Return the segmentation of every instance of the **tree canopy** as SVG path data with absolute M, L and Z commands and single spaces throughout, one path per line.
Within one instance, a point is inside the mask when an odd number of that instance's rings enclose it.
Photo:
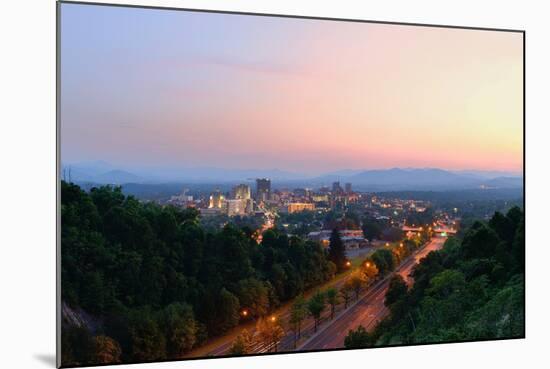
M 77 185 L 63 181 L 61 185 L 61 263 L 62 299 L 65 304 L 90 316 L 94 324 L 77 328 L 66 318 L 63 323 L 63 365 L 145 361 L 180 357 L 191 349 L 204 343 L 207 338 L 222 334 L 237 325 L 243 318 L 242 311 L 246 310 L 248 319 L 267 315 L 281 303 L 290 300 L 307 289 L 317 286 L 334 276 L 335 267 L 318 243 L 287 235 L 275 229 L 264 231 L 262 244 L 258 244 L 249 229 L 229 223 L 221 229 L 204 228 L 201 224 L 198 211 L 142 202 L 131 196 L 124 195 L 120 187 L 104 186 L 85 191 Z

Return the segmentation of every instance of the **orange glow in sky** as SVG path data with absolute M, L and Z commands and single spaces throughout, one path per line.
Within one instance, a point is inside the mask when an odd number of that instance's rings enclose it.
M 178 12 L 151 12 L 138 9 L 102 9 L 81 19 L 66 8 L 62 55 L 63 77 L 62 146 L 65 161 L 100 159 L 125 164 L 208 166 L 232 168 L 271 168 L 307 172 L 320 172 L 348 168 L 427 167 L 523 171 L 523 37 L 522 33 L 375 24 Z M 145 37 L 139 27 L 149 31 Z

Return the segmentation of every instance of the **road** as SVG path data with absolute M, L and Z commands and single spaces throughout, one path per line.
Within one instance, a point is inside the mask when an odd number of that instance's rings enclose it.
M 343 341 L 349 329 L 355 328 L 361 323 L 366 329 L 370 328 L 384 316 L 387 312 L 383 302 L 389 282 L 389 277 L 384 280 L 378 282 L 371 286 L 355 305 L 345 310 L 342 303 L 337 307 L 334 321 L 330 322 L 330 309 L 326 309 L 322 315 L 318 333 L 314 333 L 314 321 L 310 317 L 302 323 L 301 332 L 303 337 L 299 345 L 305 343 L 303 347 L 298 346 L 298 350 L 306 350 L 324 348 L 343 347 Z M 187 354 L 186 358 L 194 357 L 215 356 L 227 355 L 237 334 L 244 329 L 248 329 L 250 333 L 255 334 L 255 322 L 248 322 L 239 326 L 224 336 L 216 338 L 202 347 L 196 349 Z M 412 282 L 408 276 L 415 264 L 430 252 L 441 247 L 446 238 L 439 237 L 433 239 L 430 243 L 401 265 L 397 271 L 410 283 Z M 294 350 L 294 335 L 288 328 L 288 323 L 291 303 L 287 303 L 274 314 L 283 325 L 286 334 L 278 344 L 277 350 L 281 352 Z M 250 352 L 257 353 L 269 352 L 272 348 L 260 343 L 256 343 Z M 333 283 L 330 283 L 331 287 L 338 289 L 344 284 L 345 278 L 341 278 Z M 314 291 L 304 294 L 307 299 Z M 366 255 L 362 252 L 358 257 Z
M 388 312 L 387 308 L 384 305 L 384 298 L 389 285 L 389 278 L 379 282 L 369 289 L 367 293 L 353 306 L 344 311 L 330 323 L 321 328 L 319 332 L 301 345 L 297 350 L 311 350 L 340 348 L 344 347 L 344 339 L 350 329 L 355 329 L 361 325 L 368 330 L 372 330 L 375 326 Z M 416 264 L 431 251 L 440 249 L 443 245 L 446 239 L 445 237 L 436 237 L 427 245 L 411 258 L 400 266 L 396 272 L 402 275 L 405 280 L 410 284 L 413 282 L 409 275 Z
M 227 355 L 237 336 L 242 330 L 247 329 L 251 334 L 255 334 L 255 322 L 250 321 L 241 324 L 225 334 L 225 335 L 214 338 L 204 345 L 195 349 L 183 356 L 185 358 Z M 286 335 L 278 345 L 278 351 L 290 351 L 294 349 L 294 341 L 293 336 L 288 327 L 288 323 L 292 302 L 287 302 L 273 313 L 283 325 Z M 367 248 L 356 250 L 347 256 L 351 259 L 361 260 L 375 250 L 371 248 Z M 312 319 L 307 319 L 303 322 L 302 329 L 302 336 L 304 337 L 313 334 L 314 324 Z M 331 287 L 338 289 L 342 286 L 346 278 L 345 274 L 335 280 L 329 281 L 320 288 L 324 289 Z M 251 351 L 255 353 L 267 352 L 269 348 L 258 344 L 255 344 Z M 304 294 L 305 299 L 310 297 L 318 288 L 314 288 Z M 321 321 L 325 321 L 329 319 L 329 313 L 327 308 L 323 315 Z M 339 308 L 343 309 L 343 306 Z

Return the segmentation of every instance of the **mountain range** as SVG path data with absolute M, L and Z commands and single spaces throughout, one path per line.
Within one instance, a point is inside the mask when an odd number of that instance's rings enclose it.
M 257 178 L 271 178 L 274 187 L 317 187 L 325 185 L 330 186 L 333 182 L 340 181 L 342 186 L 347 182 L 352 183 L 354 189 L 368 191 L 434 190 L 449 190 L 482 188 L 486 189 L 495 188 L 523 188 L 523 175 L 509 172 L 470 170 L 453 171 L 435 168 L 400 168 L 365 170 L 346 169 L 316 176 L 312 176 L 275 169 L 258 170 L 254 169 L 229 169 L 208 167 L 188 168 L 147 168 L 135 169 L 117 168 L 107 162 L 93 162 L 79 163 L 62 166 L 62 178 L 76 182 L 96 183 L 100 184 L 153 183 L 230 183 L 249 182 Z

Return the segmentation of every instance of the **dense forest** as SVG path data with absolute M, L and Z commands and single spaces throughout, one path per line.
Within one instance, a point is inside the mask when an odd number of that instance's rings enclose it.
M 367 332 L 363 327 L 350 331 L 345 341 L 346 347 L 363 347 L 505 338 L 524 337 L 524 273 L 525 237 L 524 214 L 517 206 L 504 214 L 496 212 L 488 222 L 477 221 L 461 232 L 458 237 L 448 239 L 442 250 L 431 252 L 413 270 L 414 284 L 410 289 L 400 275 L 392 277 L 384 302 L 391 312 L 372 332 Z
M 125 196 L 119 187 L 105 186 L 84 191 L 74 183 L 61 183 L 61 254 L 62 301 L 66 310 L 87 318 L 85 324 L 69 318 L 70 314 L 64 314 L 62 333 L 62 362 L 64 366 L 124 362 L 148 361 L 177 358 L 214 336 L 220 335 L 235 326 L 243 319 L 253 319 L 267 314 L 282 303 L 330 279 L 336 271 L 336 266 L 318 243 L 305 241 L 274 230 L 265 231 L 260 245 L 256 240 L 252 229 L 228 224 L 221 230 L 209 230 L 201 226 L 197 211 L 141 202 L 132 196 Z M 247 309 L 247 317 L 242 316 L 243 309 Z

